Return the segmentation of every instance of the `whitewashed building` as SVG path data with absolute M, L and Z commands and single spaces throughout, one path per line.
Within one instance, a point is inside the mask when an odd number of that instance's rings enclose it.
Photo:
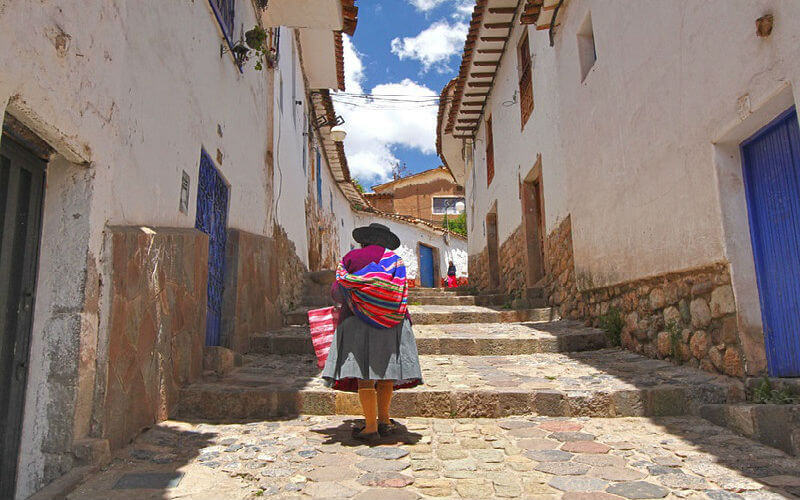
M 243 0 L 69 2 L 48 1 L 0 3 L 0 104 L 4 113 L 0 155 L 0 361 L 0 407 L 4 411 L 0 456 L 0 498 L 57 495 L 110 458 L 110 452 L 130 442 L 142 430 L 172 414 L 180 390 L 224 357 L 248 351 L 250 335 L 282 326 L 285 313 L 300 302 L 303 272 L 332 267 L 352 245 L 350 234 L 355 225 L 372 219 L 356 210 L 366 205 L 351 181 L 342 143 L 334 141 L 330 130 L 337 118 L 328 92 L 345 87 L 341 36 L 355 32 L 358 11 L 352 0 Z M 441 242 L 442 256 L 453 253 L 443 232 L 419 227 L 409 238 Z M 262 55 L 249 48 L 246 33 L 263 35 Z M 466 241 L 455 242 L 466 256 Z
M 790 0 L 696 0 L 618 2 L 597 0 L 477 0 L 459 74 L 444 90 L 439 125 L 439 152 L 454 172 L 463 169 L 467 193 L 470 275 L 472 284 L 509 291 L 542 287 L 563 316 L 594 321 L 617 314 L 625 321 L 621 343 L 635 351 L 737 376 L 769 374 L 781 376 L 800 376 L 800 272 L 796 257 L 800 251 L 797 182 L 791 180 L 800 173 L 795 105 L 800 94 L 800 4 Z

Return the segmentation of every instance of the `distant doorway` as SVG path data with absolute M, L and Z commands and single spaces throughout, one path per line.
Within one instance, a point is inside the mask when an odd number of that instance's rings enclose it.
M 434 252 L 433 248 L 419 243 L 419 256 L 420 264 L 419 262 L 420 285 L 423 287 L 430 288 L 434 287 L 435 280 Z
M 534 287 L 544 276 L 544 230 L 543 201 L 540 175 L 535 175 L 533 171 L 530 176 L 524 180 L 521 187 L 522 191 L 523 230 L 526 249 L 526 281 L 527 287 Z
M 486 222 L 486 228 L 489 280 L 489 286 L 491 290 L 495 290 L 499 288 L 500 284 L 498 248 L 498 221 L 496 207 L 494 212 L 487 213 Z
M 0 150 L 0 305 L 0 399 L 0 498 L 14 498 L 14 493 L 21 434 L 26 383 L 28 372 L 28 357 L 30 344 L 41 229 L 41 215 L 44 193 L 45 161 L 7 135 L 4 129 Z

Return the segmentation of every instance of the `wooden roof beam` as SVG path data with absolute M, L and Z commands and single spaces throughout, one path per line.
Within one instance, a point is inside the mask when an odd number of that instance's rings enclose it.
M 479 40 L 486 42 L 504 42 L 508 40 L 508 36 L 482 36 Z
M 472 72 L 474 73 L 470 73 L 470 76 L 474 78 L 490 78 L 494 76 L 496 74 L 493 72 Z
M 491 7 L 487 10 L 492 14 L 514 14 L 516 11 L 516 7 Z
M 499 65 L 499 61 L 473 61 L 473 65 L 476 66 L 497 66 Z
M 473 87 L 489 87 L 493 84 L 490 82 L 468 82 L 468 86 Z
M 486 101 L 465 101 L 460 104 L 463 106 L 483 106 L 485 102 Z
M 484 28 L 489 29 L 508 29 L 512 27 L 512 23 L 508 22 L 499 22 L 497 23 L 488 23 L 484 24 Z

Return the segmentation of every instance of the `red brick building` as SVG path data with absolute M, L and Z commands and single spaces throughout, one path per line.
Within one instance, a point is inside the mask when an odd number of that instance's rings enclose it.
M 459 214 L 455 207 L 456 203 L 464 200 L 464 187 L 457 184 L 449 170 L 444 167 L 438 167 L 372 187 L 374 192 L 365 194 L 365 198 L 377 209 L 384 212 L 409 216 L 439 224 L 443 221 L 445 213 L 451 216 Z

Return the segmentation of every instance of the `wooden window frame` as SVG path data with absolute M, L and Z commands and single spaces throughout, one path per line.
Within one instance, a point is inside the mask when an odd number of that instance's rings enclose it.
M 490 115 L 486 122 L 486 157 L 487 179 L 487 187 L 491 185 L 494 175 L 495 170 L 494 161 L 493 141 L 492 122 L 492 116 Z
M 521 112 L 521 128 L 524 128 L 534 109 L 534 103 L 532 87 L 532 59 L 530 51 L 529 38 L 526 30 L 517 48 L 518 75 L 520 112 Z

